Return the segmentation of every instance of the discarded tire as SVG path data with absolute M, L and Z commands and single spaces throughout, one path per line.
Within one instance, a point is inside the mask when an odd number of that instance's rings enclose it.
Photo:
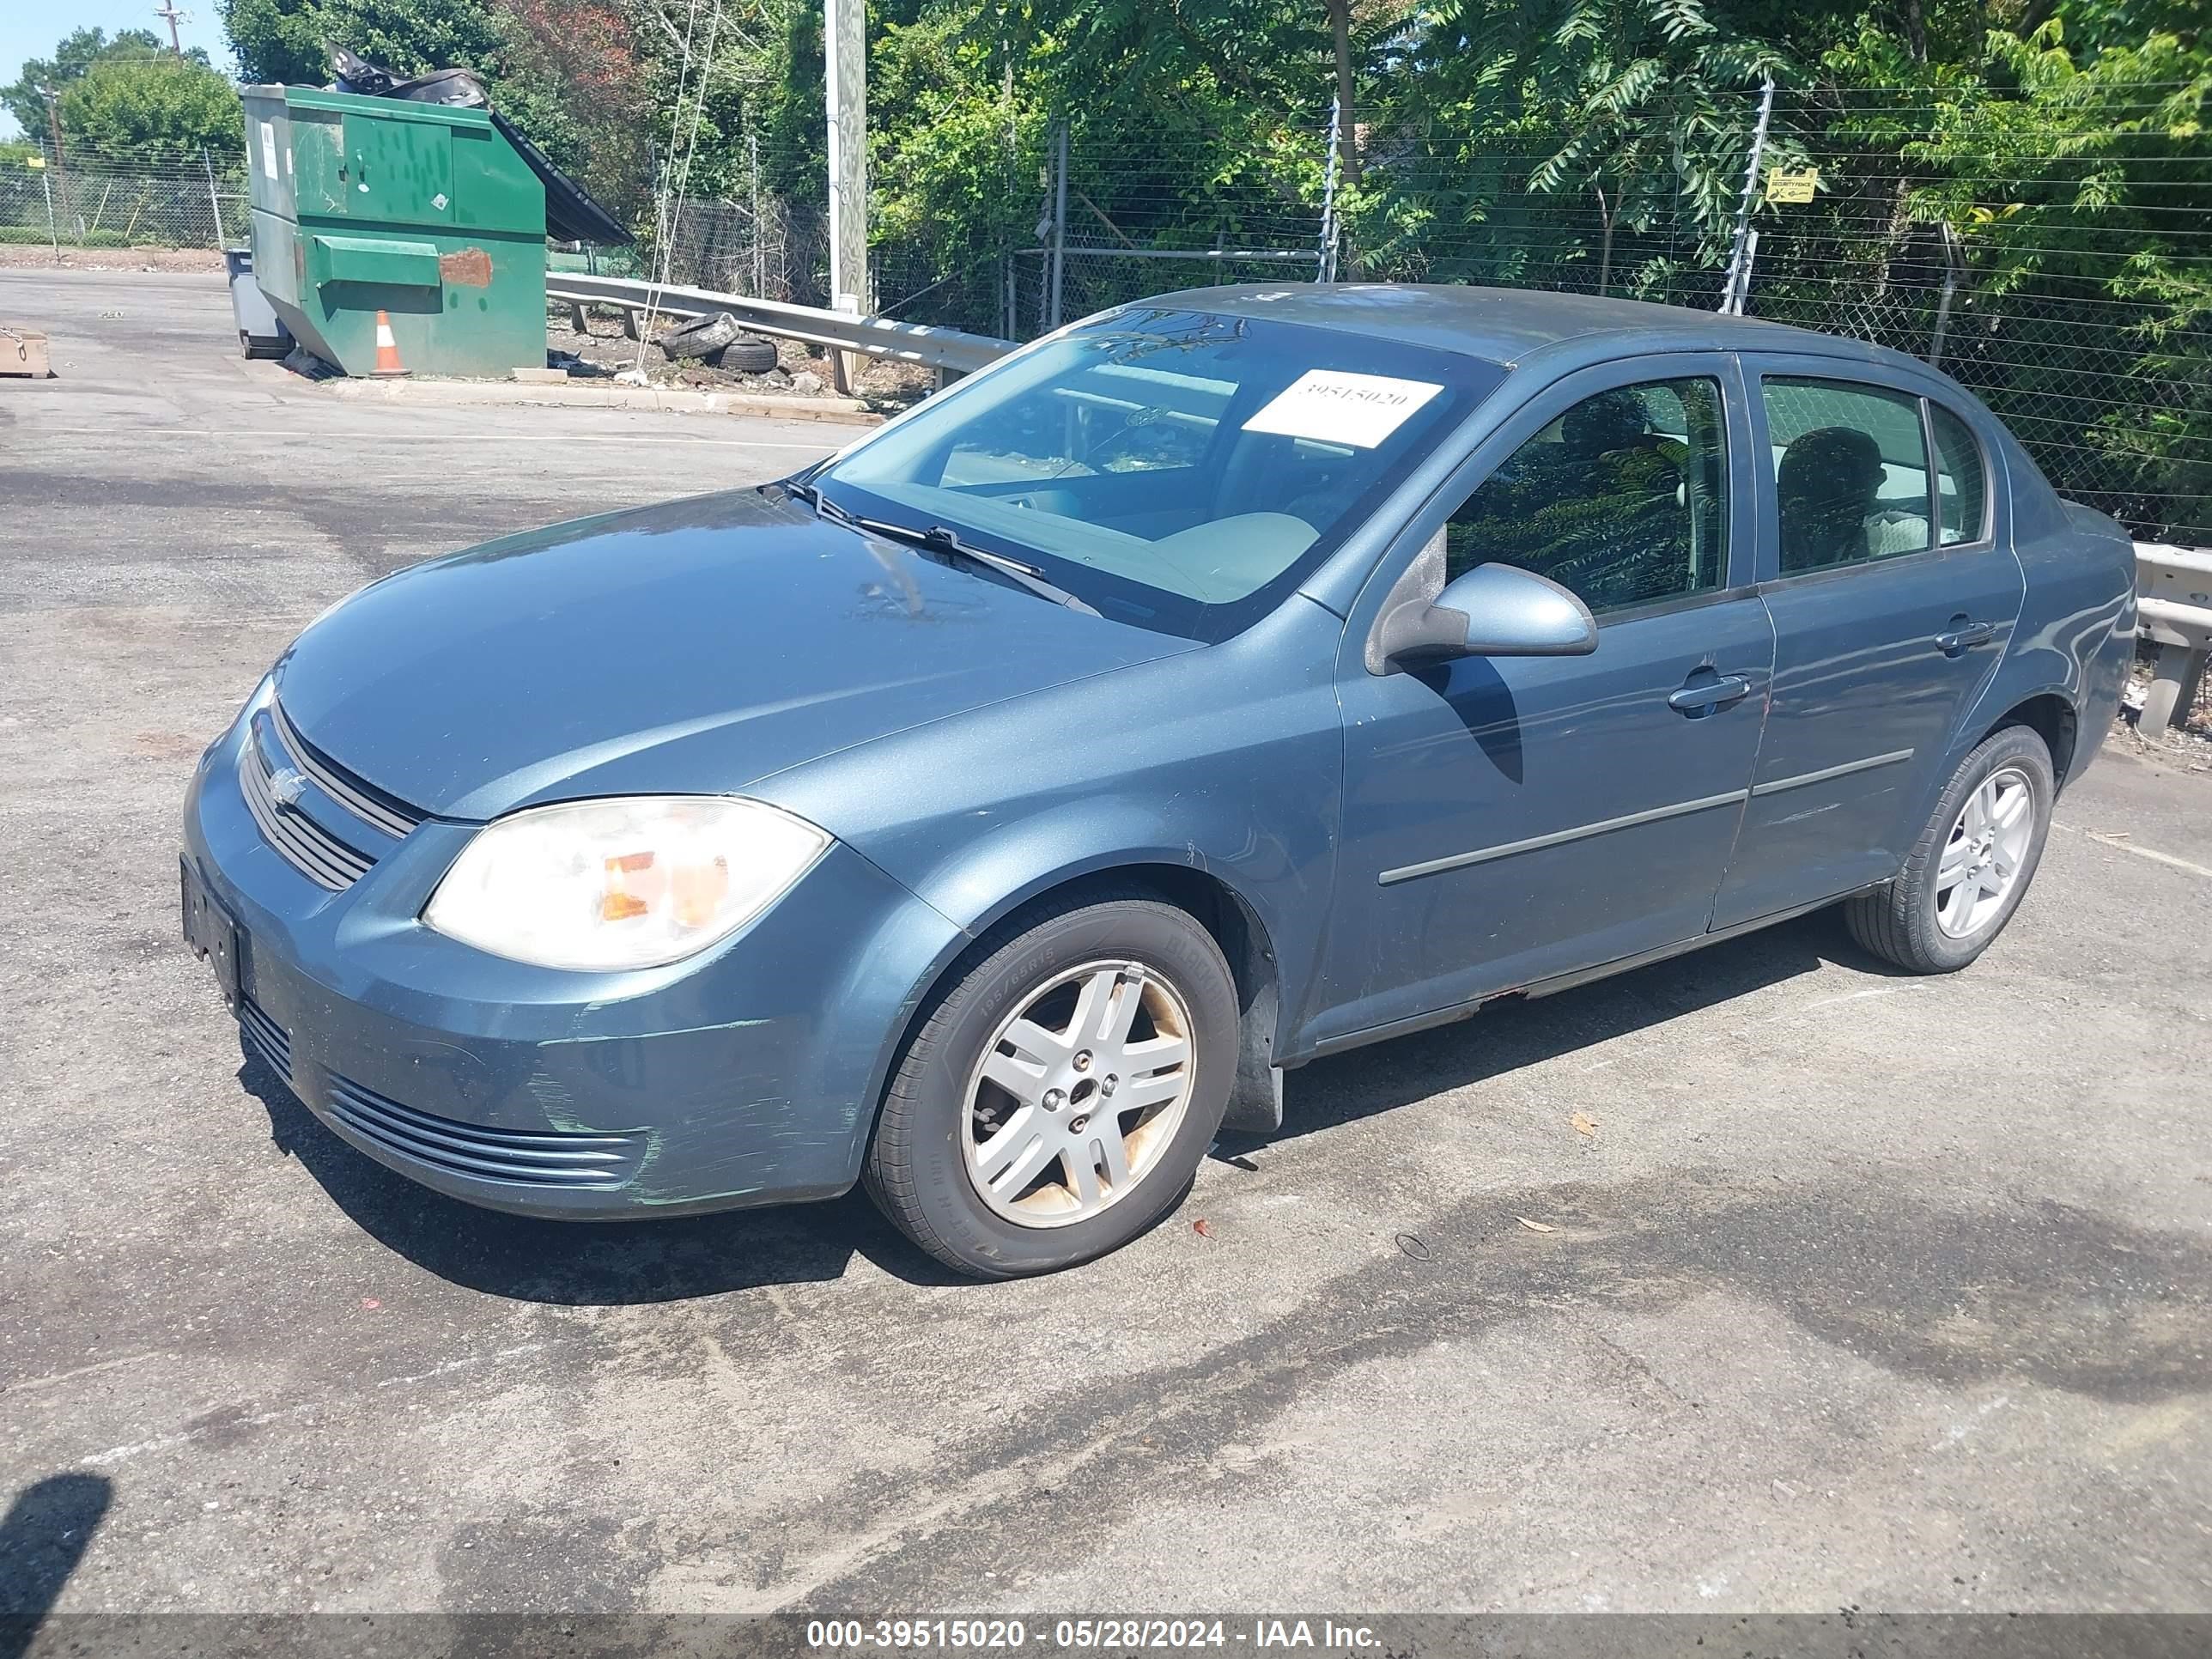
M 773 342 L 762 338 L 747 337 L 734 340 L 708 354 L 704 360 L 710 366 L 735 372 L 755 374 L 767 373 L 779 366 L 778 349 Z
M 737 319 L 726 311 L 688 322 L 661 335 L 659 343 L 665 356 L 671 360 L 702 358 L 724 348 L 739 337 L 740 329 Z

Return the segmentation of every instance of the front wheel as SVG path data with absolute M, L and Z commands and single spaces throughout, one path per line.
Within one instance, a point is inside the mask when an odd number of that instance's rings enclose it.
M 2025 895 L 2046 842 L 2056 789 L 2050 750 L 2039 734 L 2024 726 L 2008 726 L 1987 738 L 1964 759 L 1898 876 L 1881 890 L 1845 902 L 1848 928 L 1862 947 L 1916 974 L 1956 971 L 1976 959 L 2001 933 Z
M 1236 1074 L 1239 1022 L 1234 981 L 1215 940 L 1189 914 L 1152 899 L 1111 898 L 1009 929 L 936 1006 L 910 1042 L 884 1098 L 863 1171 L 876 1203 L 916 1243 L 944 1263 L 977 1277 L 1007 1278 L 1049 1271 L 1102 1255 L 1134 1237 L 1180 1201 L 1219 1125 Z

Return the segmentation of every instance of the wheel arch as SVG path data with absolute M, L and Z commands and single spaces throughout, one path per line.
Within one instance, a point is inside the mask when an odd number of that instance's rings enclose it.
M 2056 690 L 2042 691 L 2017 701 L 1968 744 L 1969 750 L 2004 728 L 2019 725 L 2037 732 L 2051 751 L 2055 786 L 2062 791 L 2072 772 L 2079 743 L 2079 713 L 2071 700 Z
M 1929 812 L 1965 757 L 1995 732 L 2010 726 L 2024 726 L 2037 732 L 2051 749 L 2055 781 L 2061 790 L 2087 760 L 2081 745 L 2081 685 L 2078 678 L 2070 674 L 2064 679 L 2030 678 L 2024 675 L 2003 675 L 1984 688 L 1951 735 L 1948 749 L 1920 811 Z
M 1224 1127 L 1261 1131 L 1280 1123 L 1279 1075 L 1273 1065 L 1282 1006 L 1281 963 L 1273 933 L 1251 898 L 1216 872 L 1154 853 L 1133 852 L 1119 855 L 1102 854 L 1036 877 L 1009 892 L 965 925 L 963 933 L 929 968 L 913 992 L 874 1068 L 872 1094 L 860 1115 L 862 1146 L 881 1109 L 883 1095 L 901 1055 L 936 1005 L 975 963 L 1003 943 L 1010 924 L 1018 927 L 1109 896 L 1136 893 L 1174 906 L 1197 919 L 1220 948 L 1235 982 L 1239 1008 L 1241 1050 L 1237 1087 Z

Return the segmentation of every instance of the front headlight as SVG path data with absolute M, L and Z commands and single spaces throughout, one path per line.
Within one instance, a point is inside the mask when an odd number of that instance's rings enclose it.
M 422 915 L 431 927 L 491 953 L 550 968 L 603 971 L 661 965 L 705 949 L 762 914 L 804 875 L 830 843 L 826 833 L 775 808 L 751 800 L 704 797 L 643 797 L 578 802 L 526 810 L 489 824 L 476 835 L 439 884 Z

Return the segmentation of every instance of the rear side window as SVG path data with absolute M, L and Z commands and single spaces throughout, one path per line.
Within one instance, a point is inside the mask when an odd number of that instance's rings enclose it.
M 1575 592 L 1595 614 L 1692 596 L 1720 587 L 1726 572 L 1727 497 L 1726 443 L 1720 386 L 1709 379 L 1684 379 L 1609 389 L 1577 403 L 1521 446 L 1455 512 L 1447 526 L 1447 570 L 1451 577 L 1485 562 L 1510 564 L 1547 576 Z
M 1986 471 L 1981 447 L 1966 422 L 1950 410 L 1931 401 L 1929 406 L 1936 454 L 1937 501 L 1942 543 L 1947 545 L 1981 541 L 1988 534 Z
M 1784 576 L 1923 551 L 1934 544 L 1929 523 L 1929 468 L 1918 398 L 1882 389 L 1832 380 L 1776 377 L 1761 381 L 1779 512 L 1780 570 Z

